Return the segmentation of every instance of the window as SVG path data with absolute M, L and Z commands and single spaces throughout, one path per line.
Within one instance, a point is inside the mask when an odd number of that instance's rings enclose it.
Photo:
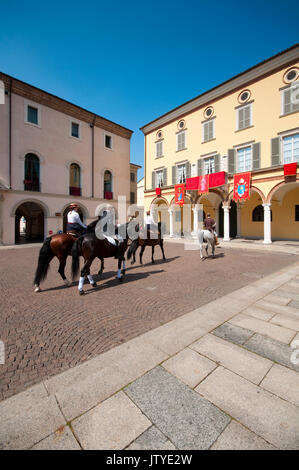
M 104 199 L 113 199 L 112 184 L 112 176 L 111 172 L 107 170 L 104 174 Z
M 242 103 L 240 104 L 247 102 L 249 100 L 251 96 L 251 92 L 248 90 L 244 90 L 239 94 L 238 99 L 239 103 Z
M 156 158 L 163 156 L 163 142 L 157 142 L 156 145 Z
M 135 204 L 135 193 L 134 192 L 130 192 L 130 204 Z
M 175 222 L 181 222 L 181 210 L 175 210 Z
M 299 83 L 296 84 L 291 86 L 283 90 L 282 91 L 282 115 L 288 114 L 294 112 L 299 111 L 299 102 L 298 98 L 299 94 Z
M 295 205 L 295 221 L 298 222 L 299 222 L 299 205 Z
M 186 147 L 186 132 L 184 131 L 177 134 L 177 151 L 184 150 Z
M 77 138 L 79 138 L 79 124 L 77 123 L 72 122 L 71 125 L 71 136 Z
M 214 109 L 211 105 L 210 107 L 207 107 L 204 112 L 204 116 L 205 118 L 209 118 L 213 115 L 214 111 Z
M 255 222 L 264 222 L 264 209 L 262 205 L 258 205 L 260 206 L 256 206 L 252 213 L 252 221 Z M 271 223 L 272 221 L 272 209 L 271 212 Z
M 296 135 L 288 136 L 283 138 L 283 162 L 284 164 L 288 163 L 299 162 L 299 134 L 294 134 Z
M 36 155 L 32 154 L 27 154 L 25 157 L 25 166 L 24 177 L 25 175 L 24 184 L 24 190 L 33 191 L 40 191 L 40 166 L 39 159 Z
M 163 185 L 163 170 L 161 169 L 162 170 L 157 170 L 156 173 L 155 186 L 158 187 L 162 187 Z
M 203 135 L 202 136 L 203 142 L 206 142 L 215 138 L 215 131 L 214 133 L 215 125 L 215 121 L 214 119 L 203 123 L 202 131 Z
M 38 125 L 38 108 L 36 108 L 32 106 L 28 105 L 27 110 L 27 122 L 37 125 Z
M 299 74 L 299 70 L 296 66 L 295 68 L 289 69 L 284 75 L 283 79 L 285 83 L 290 83 L 298 79 Z
M 252 168 L 252 147 L 245 147 L 247 148 L 238 149 L 237 152 L 237 172 L 241 172 L 250 171 Z
M 130 180 L 131 182 L 135 182 L 135 173 L 131 172 L 130 175 Z
M 176 174 L 177 178 L 177 184 L 185 183 L 186 179 L 186 165 L 184 164 L 180 164 L 182 165 L 177 165 L 177 169 Z
M 69 191 L 70 195 L 81 196 L 81 172 L 80 167 L 78 164 L 74 163 L 70 165 L 70 184 Z
M 112 149 L 112 137 L 108 135 L 105 135 L 105 147 L 111 149 Z
M 184 120 L 180 120 L 182 121 L 179 121 L 178 125 L 178 129 L 180 130 L 184 129 L 185 125 L 186 125 Z
M 246 128 L 251 126 L 252 124 L 252 106 L 253 105 L 249 104 L 247 106 L 241 107 L 237 109 L 237 130 L 245 129 Z
M 212 157 L 206 158 L 204 160 L 204 175 L 212 173 L 215 173 L 215 158 L 213 155 Z

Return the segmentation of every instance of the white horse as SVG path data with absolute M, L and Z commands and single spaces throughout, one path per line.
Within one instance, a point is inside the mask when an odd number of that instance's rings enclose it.
M 213 233 L 208 230 L 199 230 L 198 233 L 198 237 L 200 252 L 200 256 L 202 260 L 204 259 L 202 251 L 202 247 L 203 243 L 207 243 L 205 248 L 206 252 L 206 256 L 208 257 L 208 246 L 210 245 L 212 252 L 213 259 L 215 256 L 215 245 L 216 245 L 215 241 L 215 237 Z

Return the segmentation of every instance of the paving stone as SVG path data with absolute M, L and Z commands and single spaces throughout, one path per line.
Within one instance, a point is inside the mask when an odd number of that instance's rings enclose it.
M 285 306 L 289 304 L 289 303 L 292 299 L 289 297 L 282 296 L 278 295 L 275 294 L 275 290 L 273 293 L 266 296 L 265 296 L 263 300 L 274 303 L 279 305 L 283 305 Z
M 299 297 L 298 290 L 295 289 L 290 287 L 284 286 L 281 287 L 275 291 L 276 293 L 280 295 L 289 297 L 294 300 L 297 301 L 299 301 Z
M 263 335 L 268 336 L 278 341 L 288 344 L 296 333 L 295 331 L 281 327 L 247 315 L 239 314 L 229 321 L 238 326 L 255 331 L 255 332 Z
M 115 365 L 105 367 L 98 372 L 93 374 L 81 381 L 77 381 L 72 385 L 58 390 L 56 397 L 63 413 L 69 421 L 86 412 L 118 391 L 133 380 L 133 376 L 127 371 L 122 370 Z
M 228 322 L 219 326 L 219 327 L 212 331 L 212 335 L 213 334 L 226 340 L 241 345 L 245 343 L 254 333 L 253 331 L 239 327 Z
M 299 331 L 299 316 L 298 314 L 298 318 L 296 318 L 286 315 L 276 314 L 270 321 L 271 323 L 287 328 L 292 329 L 296 331 Z
M 227 425 L 230 420 L 228 416 L 188 387 L 161 367 L 157 367 L 133 383 L 126 387 L 125 391 L 129 396 L 146 415 L 178 449 L 208 449 Z
M 130 445 L 125 450 L 176 450 L 175 446 L 158 430 L 156 426 L 153 426 L 147 430 Z
M 219 367 L 202 382 L 195 390 L 201 394 L 259 436 L 280 449 L 299 449 L 299 409 L 295 406 L 275 396 L 232 372 Z
M 269 302 L 264 300 L 260 300 L 254 304 L 256 306 L 265 310 L 268 310 L 274 314 L 275 313 L 280 314 L 293 315 L 298 316 L 299 314 L 298 310 L 289 306 L 285 306 L 276 304 L 272 302 Z
M 49 436 L 31 448 L 31 450 L 81 450 L 80 446 L 68 426 L 66 426 L 58 430 L 53 434 Z
M 294 308 L 299 309 L 299 300 L 291 300 L 289 304 L 290 307 Z
M 27 449 L 51 434 L 60 427 L 65 424 L 65 420 L 60 410 L 54 397 L 44 397 L 38 396 L 39 392 L 35 387 L 34 393 L 25 392 L 3 401 L 0 404 L 0 450 L 15 449 L 13 450 L 21 449 L 22 450 Z
M 245 314 L 262 320 L 267 321 L 271 319 L 275 314 L 274 312 L 270 312 L 258 307 L 254 305 L 251 306 L 242 311 L 242 314 Z
M 240 424 L 233 420 L 231 422 L 213 445 L 212 444 L 211 450 L 273 450 L 276 448 L 270 444 L 260 437 Z
M 272 361 L 282 365 L 299 372 L 299 365 L 293 364 L 291 361 L 291 356 L 294 350 L 290 346 L 259 334 L 255 334 L 254 336 L 247 341 L 244 345 L 245 348 L 259 355 L 269 359 Z
M 258 384 L 266 374 L 272 366 L 272 362 L 248 351 L 237 345 L 233 344 L 218 337 L 208 334 L 192 345 L 191 347 L 201 354 L 242 376 L 253 382 Z
M 162 364 L 165 369 L 174 375 L 192 388 L 193 388 L 209 374 L 213 370 L 218 366 L 215 363 L 199 354 L 191 349 L 187 348 L 182 351 Z
M 76 436 L 84 449 L 91 450 L 120 450 L 125 448 L 147 429 L 152 424 L 123 392 L 119 392 L 82 416 L 71 423 Z
M 263 380 L 260 385 L 267 390 L 281 397 L 299 407 L 299 373 L 291 370 L 285 367 L 275 364 L 271 369 Z

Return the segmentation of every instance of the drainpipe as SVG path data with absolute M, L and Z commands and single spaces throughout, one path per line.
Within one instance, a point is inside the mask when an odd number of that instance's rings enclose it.
M 11 175 L 12 167 L 12 78 L 10 81 L 9 104 L 9 189 L 11 189 L 12 185 L 12 173 Z
M 92 163 L 91 167 L 92 181 L 92 194 L 91 196 L 93 199 L 94 195 L 94 129 L 96 118 L 96 116 L 94 116 L 93 122 L 90 126 L 92 130 Z

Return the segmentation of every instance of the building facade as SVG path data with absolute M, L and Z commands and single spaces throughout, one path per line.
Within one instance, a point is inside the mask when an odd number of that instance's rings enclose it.
M 138 171 L 141 167 L 142 166 L 131 163 L 130 166 L 130 204 L 136 204 L 137 200 L 137 186 L 138 174 L 137 176 Z
M 76 202 L 80 209 L 81 218 L 87 224 L 96 217 L 96 208 L 102 203 L 116 207 L 118 196 L 125 196 L 128 204 L 130 200 L 130 140 L 132 131 L 117 124 L 57 97 L 4 74 L 0 74 L 0 82 L 4 83 L 5 91 L 5 103 L 0 105 L 0 244 L 13 244 L 23 241 L 38 241 L 49 235 L 65 228 L 66 214 L 70 203 Z
M 225 240 L 236 237 L 262 238 L 265 243 L 271 243 L 272 239 L 282 239 L 299 240 L 299 172 L 291 176 L 284 176 L 284 164 L 299 162 L 299 45 L 295 46 L 263 62 L 147 124 L 141 128 L 145 137 L 145 179 L 144 202 L 146 211 L 156 209 L 159 218 L 166 223 L 170 236 L 180 235 L 183 228 L 188 232 L 196 231 L 202 218 L 208 211 L 216 220 L 218 230 Z M 209 174 L 216 175 L 225 171 L 225 184 L 209 189 L 208 194 L 200 194 L 196 191 L 185 191 L 185 204 L 181 207 L 174 203 L 174 184 L 185 183 L 187 178 Z M 250 199 L 240 203 L 233 200 L 233 175 L 251 171 Z M 199 204 L 204 205 L 202 213 Z

